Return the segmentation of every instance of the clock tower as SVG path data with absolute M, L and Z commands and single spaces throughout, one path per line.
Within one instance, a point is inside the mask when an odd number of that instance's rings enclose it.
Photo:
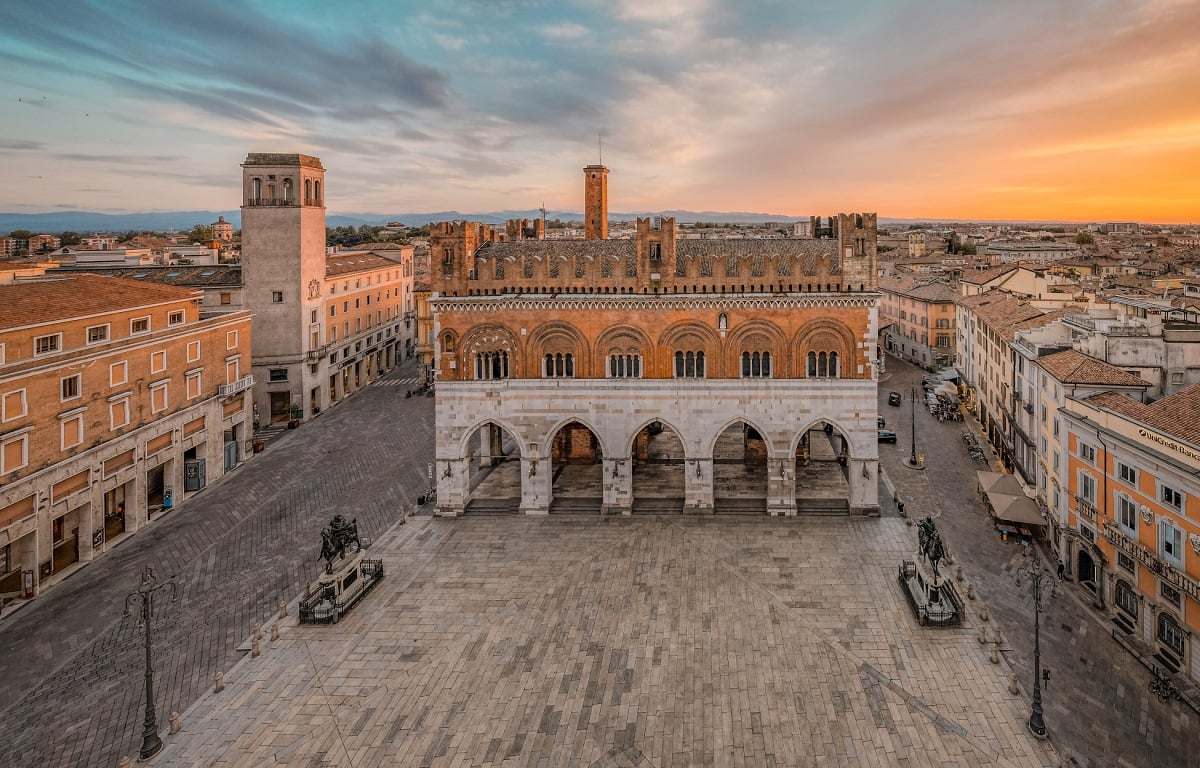
M 243 165 L 242 241 L 242 273 L 246 304 L 253 309 L 252 340 L 252 369 L 255 379 L 254 391 L 260 422 L 287 421 L 298 412 L 301 418 L 309 418 L 325 404 L 320 385 L 326 376 L 319 351 L 324 338 L 322 300 L 326 269 L 326 215 L 324 203 L 324 168 L 318 158 L 301 154 L 249 153 Z

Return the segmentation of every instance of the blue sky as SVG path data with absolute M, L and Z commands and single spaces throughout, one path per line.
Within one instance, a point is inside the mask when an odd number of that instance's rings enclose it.
M 802 215 L 873 209 L 886 216 L 1017 217 L 1186 221 L 1200 219 L 1200 45 L 1200 2 L 1114 0 L 949 0 L 834 2 L 703 0 L 480 0 L 408 2 L 9 1 L 0 6 L 0 168 L 5 179 L 0 211 L 222 209 L 237 207 L 241 159 L 252 150 L 318 154 L 326 165 L 329 207 L 340 212 L 489 211 L 507 208 L 581 208 L 581 167 L 597 158 L 597 134 L 603 134 L 612 210 L 747 210 Z

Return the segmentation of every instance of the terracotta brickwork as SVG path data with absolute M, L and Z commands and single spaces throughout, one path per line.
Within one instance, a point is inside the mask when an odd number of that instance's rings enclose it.
M 501 231 L 485 224 L 459 221 L 433 224 L 430 231 L 430 305 L 434 318 L 434 364 L 437 386 L 438 515 L 462 515 L 480 487 L 472 462 L 489 469 L 503 444 L 507 460 L 520 460 L 518 509 L 528 514 L 548 514 L 556 501 L 554 464 L 601 465 L 584 502 L 605 513 L 629 514 L 637 501 L 627 461 L 648 459 L 649 445 L 643 431 L 654 423 L 678 436 L 677 449 L 659 459 L 687 466 L 674 504 L 695 512 L 713 512 L 725 481 L 715 466 L 717 437 L 732 424 L 747 426 L 738 455 L 763 472 L 751 494 L 765 514 L 797 514 L 796 452 L 811 429 L 836 429 L 847 491 L 845 506 L 851 513 L 877 513 L 876 350 L 878 320 L 876 215 L 869 213 L 810 219 L 811 237 L 764 240 L 694 240 L 680 238 L 673 217 L 639 217 L 633 238 L 607 239 L 607 167 L 585 167 L 585 238 L 577 240 L 545 240 L 542 229 L 511 221 Z M 473 453 L 472 445 L 489 445 L 485 455 Z

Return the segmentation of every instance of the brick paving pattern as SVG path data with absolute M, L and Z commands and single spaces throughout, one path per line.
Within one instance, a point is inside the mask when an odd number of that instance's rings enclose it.
M 1043 600 L 1041 632 L 1042 666 L 1052 670 L 1051 680 L 1043 692 L 1045 716 L 1049 734 L 1067 764 L 1097 768 L 1195 768 L 1200 761 L 1200 716 L 1181 702 L 1163 703 L 1149 693 L 1150 672 L 1111 638 L 1112 622 L 1087 607 L 1092 597 L 1074 583 L 1062 583 L 1055 597 Z M 918 450 L 927 454 L 927 471 L 912 471 L 901 464 L 909 454 L 911 430 L 910 387 L 915 386 L 920 398 L 922 370 L 889 357 L 887 379 L 880 384 L 880 411 L 900 437 L 898 446 L 880 445 L 881 463 L 912 516 L 934 515 L 951 552 L 986 602 L 1003 634 L 1003 646 L 1023 687 L 1027 712 L 1032 688 L 1033 646 L 1033 606 L 1027 582 L 1022 590 L 1016 587 L 1016 574 L 1027 562 L 1020 544 L 1013 538 L 1003 543 L 978 495 L 975 471 L 989 466 L 971 460 L 959 436 L 964 429 L 972 429 L 983 446 L 978 422 L 939 422 L 917 403 Z M 888 390 L 900 391 L 905 399 L 900 409 L 886 404 Z M 1043 565 L 1053 573 L 1057 564 L 1044 558 Z
M 262 657 L 244 659 L 226 677 L 226 691 L 206 694 L 185 716 L 183 731 L 170 739 L 160 761 L 168 765 L 442 766 L 456 765 L 649 766 L 839 765 L 852 766 L 1053 766 L 1051 750 L 1025 731 L 1023 701 L 1008 692 L 1008 674 L 989 662 L 972 626 L 939 630 L 918 627 L 896 581 L 896 566 L 915 547 L 914 531 L 897 518 L 546 517 L 467 517 L 456 519 L 414 518 L 375 544 L 369 556 L 384 558 L 390 575 L 339 625 L 314 627 L 283 619 L 279 641 L 265 642 Z
M 235 649 L 249 635 L 252 625 L 275 614 L 279 600 L 293 598 L 318 571 L 319 531 L 336 511 L 358 519 L 362 533 L 377 536 L 387 529 L 426 486 L 426 463 L 432 460 L 432 399 L 404 397 L 404 387 L 368 387 L 299 430 L 288 430 L 264 452 L 153 525 L 134 536 L 0 623 L 0 676 L 5 694 L 4 728 L 0 730 L 0 763 L 7 768 L 55 766 L 115 766 L 121 754 L 137 754 L 144 710 L 142 633 L 131 619 L 121 619 L 125 594 L 136 589 L 143 564 L 153 565 L 161 579 L 176 574 L 181 600 L 161 610 L 154 629 L 158 721 L 165 731 L 168 712 L 187 708 L 211 683 L 214 674 L 232 666 L 242 655 Z M 412 378 L 412 364 L 392 372 L 388 378 Z

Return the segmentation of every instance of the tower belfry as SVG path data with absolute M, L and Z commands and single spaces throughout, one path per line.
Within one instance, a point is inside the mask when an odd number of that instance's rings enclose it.
M 583 170 L 585 177 L 585 239 L 607 239 L 608 233 L 607 188 L 607 177 L 609 169 L 601 164 L 586 165 Z

